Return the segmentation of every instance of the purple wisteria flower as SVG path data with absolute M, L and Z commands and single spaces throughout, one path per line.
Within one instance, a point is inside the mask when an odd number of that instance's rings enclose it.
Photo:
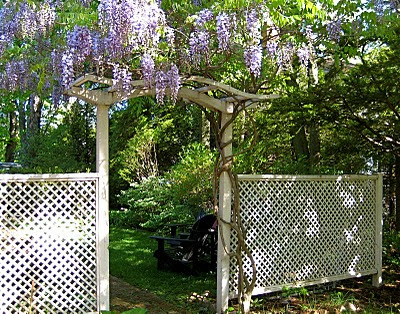
M 355 19 L 357 20 L 352 21 L 351 26 L 351 30 L 353 33 L 357 33 L 361 32 L 362 28 L 362 21 L 359 19 Z
M 374 0 L 373 2 L 374 10 L 377 15 L 377 16 L 380 21 L 383 17 L 385 13 L 385 2 L 382 0 Z
M 57 76 L 61 76 L 62 70 L 62 55 L 63 55 L 59 50 L 55 49 L 53 49 L 51 53 L 51 71 Z
M 306 37 L 310 42 L 312 39 L 313 35 L 313 31 L 311 26 L 309 25 L 307 27 L 306 25 L 305 31 Z
M 20 5 L 19 10 L 15 16 L 15 20 L 19 21 L 18 26 L 19 26 L 18 31 L 19 35 L 24 38 L 34 38 L 37 32 L 38 28 L 36 14 L 35 10 L 26 2 L 22 2 Z
M 292 61 L 294 54 L 294 48 L 293 43 L 289 42 L 285 45 L 285 46 L 278 50 L 277 57 L 277 63 L 280 68 L 286 69 L 291 67 Z
M 398 6 L 399 8 L 400 1 L 398 0 L 390 0 L 390 4 L 389 2 L 390 8 L 392 10 L 397 10 Z
M 77 64 L 81 64 L 91 53 L 92 47 L 92 39 L 90 30 L 85 26 L 78 26 L 76 25 L 73 31 L 67 34 L 67 43 L 69 48 L 71 52 L 74 56 L 74 60 Z
M 127 93 L 130 89 L 132 80 L 132 73 L 125 67 L 123 67 L 119 66 L 121 65 L 115 64 L 113 68 L 113 86 L 120 90 L 127 91 Z
M 258 13 L 254 8 L 246 13 L 246 25 L 248 32 L 248 34 L 253 44 L 258 44 L 261 38 L 261 25 L 260 18 Z
M 61 80 L 62 78 L 61 85 L 62 85 L 64 89 L 68 89 L 74 78 L 74 55 L 70 51 L 66 51 L 62 54 L 61 61 Z
M 262 59 L 262 48 L 259 44 L 254 46 L 250 46 L 244 50 L 244 58 L 246 66 L 249 70 L 254 76 L 259 77 L 261 73 Z
M 4 85 L 4 89 L 11 91 L 15 91 L 19 89 L 24 89 L 27 84 L 27 65 L 26 61 L 22 60 L 12 60 L 6 64 L 5 69 L 5 79 L 3 83 Z
M 53 28 L 56 18 L 56 13 L 55 8 L 53 4 L 50 0 L 47 0 L 42 3 L 41 2 L 40 8 L 36 13 L 36 15 L 38 31 L 40 34 L 46 34 L 49 30 Z
M 82 6 L 87 7 L 89 7 L 92 2 L 92 0 L 80 0 L 82 5 Z
M 209 22 L 209 21 L 213 20 L 214 16 L 212 11 L 208 9 L 203 9 L 197 14 L 198 16 L 196 20 L 196 23 L 197 27 L 203 27 L 205 23 Z
M 152 88 L 154 82 L 155 66 L 154 60 L 152 58 L 149 54 L 144 54 L 142 57 L 141 62 L 141 66 L 143 79 L 145 87 L 150 88 Z
M 178 56 L 179 64 L 184 67 L 190 67 L 191 65 L 191 58 L 189 49 L 185 48 L 181 49 L 180 49 L 176 52 L 178 52 Z
M 160 70 L 158 72 L 157 70 L 155 77 L 156 97 L 157 103 L 161 104 L 164 102 L 165 92 L 169 80 L 167 75 L 164 71 Z
M 332 40 L 337 41 L 340 39 L 342 31 L 342 21 L 339 17 L 337 20 L 331 21 L 331 22 L 327 24 L 327 28 L 328 38 Z
M 105 51 L 105 43 L 103 38 L 102 38 L 100 33 L 96 31 L 92 31 L 90 36 L 92 41 L 91 50 L 94 57 L 94 58 L 99 59 L 104 55 Z
M 269 41 L 266 46 L 266 50 L 268 55 L 272 58 L 273 58 L 277 55 L 278 49 L 278 42 L 276 41 Z
M 189 42 L 190 52 L 190 56 L 192 61 L 194 65 L 199 65 L 200 62 L 203 56 L 207 56 L 208 54 L 209 48 L 210 36 L 208 32 L 204 30 L 202 31 L 195 31 L 190 34 Z
M 169 27 L 165 27 L 165 39 L 169 47 L 173 47 L 175 43 L 175 33 L 173 28 Z
M 129 53 L 132 49 L 136 49 L 140 47 L 145 48 L 151 48 L 158 45 L 160 38 L 159 28 L 165 26 L 165 18 L 164 13 L 155 2 L 149 2 L 145 0 L 130 1 L 100 0 L 98 5 L 99 23 L 101 29 L 106 38 L 105 41 L 107 50 L 111 57 L 117 59 Z
M 4 53 L 4 52 L 6 49 L 8 45 L 7 40 L 5 35 L 0 35 L 0 58 Z
M 62 90 L 59 86 L 54 86 L 52 92 L 51 91 L 51 96 L 52 102 L 56 108 L 59 106 L 62 100 L 63 95 Z
M 16 14 L 17 10 L 16 6 L 16 2 L 12 1 L 7 1 L 0 10 L 0 33 L 3 37 L 7 44 L 11 44 L 18 31 L 19 26 L 19 22 L 16 18 Z
M 174 64 L 172 64 L 167 74 L 169 83 L 169 87 L 171 91 L 171 98 L 173 103 L 175 104 L 178 96 L 179 89 L 181 85 L 178 67 Z
M 300 63 L 303 67 L 307 67 L 310 59 L 309 49 L 304 44 L 302 47 L 297 50 L 297 55 L 299 59 Z
M 223 12 L 217 16 L 216 21 L 217 19 L 216 25 L 219 48 L 223 51 L 225 51 L 229 49 L 230 45 L 231 32 L 232 28 L 230 16 L 227 13 Z

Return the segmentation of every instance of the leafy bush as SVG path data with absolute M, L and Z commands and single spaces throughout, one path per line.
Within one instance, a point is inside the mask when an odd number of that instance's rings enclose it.
M 170 185 L 163 177 L 154 177 L 145 180 L 140 183 L 135 183 L 127 190 L 120 193 L 119 201 L 123 207 L 122 211 L 111 214 L 111 222 L 114 226 L 129 227 L 140 227 L 145 229 L 154 230 L 159 228 L 169 221 L 182 220 L 178 218 L 188 217 L 184 209 L 175 205 L 169 191 Z
M 393 267 L 394 266 L 400 267 L 400 232 L 396 232 L 395 230 L 387 230 L 384 232 L 383 239 L 383 257 L 385 264 L 386 264 Z
M 212 193 L 213 171 L 215 158 L 215 154 L 208 149 L 203 144 L 195 143 L 184 148 L 179 163 L 173 166 L 171 170 L 166 176 L 169 182 L 171 182 L 171 196 L 176 202 L 190 209 L 191 207 L 192 215 L 195 216 L 201 211 L 208 212 L 212 207 Z
M 185 148 L 180 156 L 180 161 L 176 165 L 172 167 L 171 171 L 163 176 L 153 177 L 145 180 L 139 183 L 133 183 L 128 190 L 122 191 L 119 197 L 119 202 L 123 207 L 121 211 L 111 213 L 110 218 L 111 225 L 125 227 L 139 227 L 151 230 L 159 229 L 171 222 L 192 222 L 196 216 L 201 210 L 207 212 L 211 210 L 212 188 L 212 179 L 214 156 L 212 152 L 200 144 L 192 144 Z

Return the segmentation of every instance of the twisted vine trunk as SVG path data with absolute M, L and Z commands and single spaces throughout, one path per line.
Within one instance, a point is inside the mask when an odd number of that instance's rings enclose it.
M 251 297 L 255 286 L 257 273 L 255 262 L 251 252 L 246 243 L 246 230 L 240 215 L 239 196 L 239 186 L 238 179 L 232 169 L 234 157 L 244 152 L 226 155 L 226 147 L 232 144 L 232 140 L 224 143 L 225 132 L 233 123 L 240 112 L 245 111 L 253 125 L 254 135 L 253 142 L 249 149 L 254 146 L 257 135 L 254 121 L 245 109 L 245 105 L 242 103 L 235 104 L 233 113 L 229 121 L 221 122 L 221 113 L 209 112 L 205 109 L 203 109 L 211 125 L 211 128 L 215 135 L 216 147 L 219 153 L 216 160 L 214 170 L 213 194 L 214 210 L 218 219 L 219 232 L 225 252 L 231 259 L 235 259 L 238 266 L 238 302 L 242 313 L 249 313 Z M 224 172 L 228 176 L 231 183 L 233 198 L 233 205 L 231 209 L 231 216 L 230 221 L 223 219 L 221 213 L 219 212 L 218 189 L 221 177 Z M 231 250 L 228 244 L 230 239 L 224 239 L 223 226 L 228 225 L 230 229 L 235 231 L 237 235 L 237 245 L 235 250 Z M 250 261 L 252 272 L 249 274 L 245 272 L 244 265 L 245 260 Z
M 5 152 L 5 161 L 8 162 L 14 162 L 15 160 L 15 154 L 18 142 L 18 130 L 17 115 L 15 111 L 12 111 L 8 114 L 9 118 L 9 139 L 6 145 Z

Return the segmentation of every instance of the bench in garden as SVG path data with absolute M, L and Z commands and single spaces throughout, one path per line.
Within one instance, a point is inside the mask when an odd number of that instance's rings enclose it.
M 215 215 L 210 214 L 204 216 L 196 221 L 191 228 L 189 233 L 177 233 L 177 228 L 183 226 L 183 224 L 177 224 L 169 225 L 171 229 L 171 237 L 155 236 L 149 237 L 155 240 L 159 243 L 154 255 L 157 259 L 157 268 L 160 270 L 168 269 L 174 271 L 184 272 L 190 274 L 196 274 L 202 271 L 216 270 L 217 235 L 217 219 Z

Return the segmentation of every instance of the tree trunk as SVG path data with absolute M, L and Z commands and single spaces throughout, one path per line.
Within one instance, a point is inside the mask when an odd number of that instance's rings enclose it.
M 246 112 L 244 109 L 240 114 L 240 119 L 241 127 L 240 136 L 241 142 L 244 142 L 246 138 Z
M 8 162 L 14 162 L 15 160 L 15 153 L 17 145 L 18 131 L 17 116 L 15 111 L 13 111 L 8 114 L 9 118 L 9 139 L 6 146 L 5 151 L 5 161 Z
M 35 159 L 37 156 L 37 136 L 40 132 L 40 124 L 42 111 L 42 107 L 43 103 L 39 97 L 35 95 L 31 95 L 26 102 L 19 102 L 18 110 L 19 114 L 19 125 L 21 140 L 21 161 L 24 165 L 29 167 L 34 165 Z M 28 111 L 28 115 L 26 114 Z
M 308 143 L 304 126 L 302 126 L 296 133 L 294 136 L 292 141 L 294 150 L 295 158 L 298 161 L 302 159 L 308 159 L 310 154 L 309 151 L 308 147 Z
M 42 105 L 43 103 L 39 97 L 35 95 L 31 95 L 29 99 L 29 104 L 30 114 L 28 120 L 28 137 L 31 137 L 36 135 L 39 134 L 41 117 L 42 109 Z
M 25 103 L 21 101 L 16 101 L 16 103 L 18 111 L 18 117 L 19 131 L 21 143 L 21 148 L 24 152 L 24 150 L 26 143 L 26 120 L 25 107 Z
M 395 198 L 396 222 L 396 231 L 400 233 L 400 156 L 396 155 L 395 160 Z
M 318 126 L 315 122 L 309 127 L 309 141 L 310 161 L 310 166 L 312 170 L 319 164 L 320 160 L 320 134 Z
M 394 175 L 394 166 L 392 162 L 391 162 L 388 167 L 387 174 L 387 182 L 388 190 L 387 188 L 388 202 L 388 213 L 390 220 L 394 219 L 395 217 L 395 200 L 394 196 L 395 192 L 395 183 L 393 179 Z

